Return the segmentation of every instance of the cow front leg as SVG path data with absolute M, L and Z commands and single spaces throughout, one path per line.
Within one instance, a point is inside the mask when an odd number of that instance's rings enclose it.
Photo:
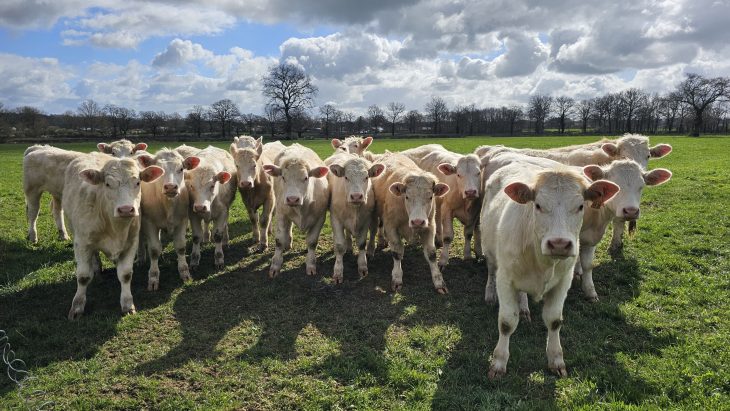
M 544 295 L 543 312 L 543 320 L 548 330 L 546 351 L 549 369 L 560 377 L 568 376 L 563 356 L 563 352 L 560 340 L 560 331 L 563 320 L 562 314 L 564 302 L 571 283 L 571 277 L 569 274 L 564 277 L 560 283 Z
M 436 247 L 443 247 L 443 228 L 442 219 L 444 218 L 443 213 L 441 209 L 441 205 L 437 202 L 436 206 L 435 215 L 435 238 L 434 242 Z
M 201 244 L 203 240 L 203 223 L 201 217 L 194 213 L 190 214 L 190 220 L 192 235 L 192 245 L 190 262 L 189 266 L 191 270 L 197 269 L 199 265 L 201 256 Z
M 398 292 L 402 289 L 403 281 L 403 273 L 401 263 L 404 253 L 404 246 L 399 236 L 395 233 L 386 233 L 391 250 L 391 255 L 393 259 L 393 263 L 391 287 L 394 292 Z
M 581 282 L 584 295 L 586 299 L 592 302 L 597 302 L 598 298 L 592 277 L 593 263 L 596 247 L 593 245 L 581 244 L 580 249 L 580 255 L 578 263 L 581 267 L 582 271 L 582 278 Z
M 153 291 L 158 290 L 160 278 L 159 259 L 162 249 L 162 245 L 160 239 L 160 231 L 155 227 L 143 223 L 144 236 L 150 261 L 150 265 L 148 273 L 148 291 Z
M 252 239 L 255 244 L 259 244 L 261 235 L 260 231 L 259 220 L 259 216 L 255 208 L 251 207 L 244 202 L 244 204 L 250 219 L 252 232 Z
M 192 278 L 189 267 L 186 260 L 186 234 L 187 222 L 183 222 L 175 227 L 173 234 L 173 243 L 177 257 L 177 265 L 180 278 L 183 282 L 188 282 L 192 281 Z
M 51 211 L 58 230 L 58 237 L 60 241 L 65 241 L 69 240 L 69 238 L 65 224 L 61 198 L 53 196 L 51 202 Z
M 511 335 L 517 328 L 519 321 L 519 292 L 508 283 L 506 284 L 502 281 L 498 281 L 496 286 L 499 302 L 498 327 L 499 331 L 499 338 L 496 346 L 494 350 L 490 368 L 488 375 L 489 379 L 497 379 L 505 374 L 509 356 L 509 343 Z M 505 274 L 505 278 L 509 278 L 509 274 Z M 504 274 L 499 272 L 497 275 Z
M 260 240 L 257 247 L 257 252 L 264 252 L 268 247 L 269 235 L 274 203 L 273 198 L 270 194 L 265 201 L 263 205 L 260 221 L 259 220 L 260 228 Z
M 624 221 L 619 219 L 614 219 L 613 224 L 613 230 L 612 239 L 610 245 L 610 251 L 615 252 L 619 251 L 623 246 L 623 235 L 625 227 Z
M 464 225 L 463 229 L 464 237 L 464 242 L 463 259 L 466 261 L 470 261 L 472 258 L 472 241 L 474 234 L 475 228 L 474 224 L 467 224 L 469 225 Z
M 344 269 L 343 256 L 346 251 L 346 244 L 344 228 L 339 219 L 334 216 L 334 214 L 330 213 L 333 238 L 334 243 L 335 261 L 333 271 L 333 281 L 337 284 L 343 283 L 343 273 Z
M 283 252 L 286 247 L 286 244 L 291 244 L 291 228 L 292 222 L 285 216 L 282 215 L 277 217 L 275 240 L 275 249 L 269 272 L 269 277 L 272 278 L 276 277 L 280 272 L 283 262 Z
M 306 273 L 311 276 L 316 275 L 317 270 L 316 263 L 316 249 L 320 233 L 325 221 L 326 214 L 323 214 L 313 227 L 310 228 L 307 232 L 306 238 L 307 248 Z
M 366 277 L 368 274 L 368 269 L 366 247 L 367 236 L 369 228 L 368 226 L 362 226 L 356 235 L 356 239 L 358 247 L 358 260 L 357 258 L 358 271 L 360 278 Z
M 480 260 L 484 258 L 484 255 L 482 250 L 481 241 L 481 230 L 479 226 L 478 221 L 475 221 L 474 226 L 474 250 L 477 260 Z
M 227 244 L 228 232 L 228 226 L 227 222 L 228 218 L 228 210 L 224 210 L 215 220 L 213 236 L 213 240 L 215 243 L 215 250 L 214 257 L 216 270 L 221 270 L 225 268 L 223 248 L 224 244 Z
M 440 222 L 436 220 L 437 228 L 440 224 L 442 227 L 441 232 L 442 246 L 441 253 L 438 264 L 439 268 L 441 269 L 445 268 L 449 261 L 449 256 L 450 246 L 454 237 L 453 222 L 453 218 L 450 211 L 445 210 L 441 212 L 442 218 Z M 437 233 L 436 238 L 439 238 Z
M 531 322 L 531 318 L 529 306 L 529 301 L 527 293 L 523 292 L 520 292 L 519 299 L 520 318 L 528 322 Z
M 137 247 L 137 243 L 132 246 L 122 254 L 117 262 L 117 276 L 121 286 L 120 301 L 121 309 L 123 314 L 132 314 L 136 313 L 136 308 L 133 301 L 131 290 L 131 286 L 133 271 L 134 253 Z
M 493 258 L 489 258 L 486 262 L 487 272 L 487 283 L 485 289 L 485 302 L 490 305 L 494 305 L 497 303 L 496 280 L 496 270 L 497 268 Z
M 95 275 L 92 266 L 93 256 L 95 252 L 87 248 L 74 244 L 74 253 L 76 265 L 76 270 L 77 288 L 68 316 L 68 320 L 77 320 L 83 315 L 86 301 L 86 291 L 89 284 Z
M 38 192 L 33 192 L 31 193 L 25 193 L 26 203 L 26 212 L 28 223 L 28 232 L 27 236 L 28 240 L 32 243 L 38 243 L 37 230 L 37 220 L 40 209 L 40 201 L 42 193 Z
M 367 255 L 373 258 L 375 254 L 376 244 L 375 240 L 377 235 L 378 229 L 378 221 L 379 221 L 378 217 L 374 215 L 371 219 L 370 223 L 369 232 L 369 239 L 367 245 Z
M 435 232 L 432 228 L 428 228 L 421 236 L 421 240 L 424 256 L 428 262 L 434 287 L 439 294 L 447 294 L 448 290 L 445 284 L 442 274 L 440 270 L 440 266 L 437 262 L 437 258 L 435 244 Z

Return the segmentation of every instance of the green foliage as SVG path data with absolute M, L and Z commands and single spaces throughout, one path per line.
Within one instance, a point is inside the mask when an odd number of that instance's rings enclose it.
M 215 272 L 211 246 L 206 247 L 193 284 L 182 285 L 177 275 L 174 251 L 169 246 L 162 259 L 160 291 L 147 292 L 146 266 L 135 266 L 133 292 L 138 314 L 125 317 L 120 316 L 118 281 L 110 264 L 89 286 L 86 314 L 76 323 L 65 319 L 75 288 L 72 244 L 57 241 L 46 196 L 38 223 L 40 244 L 28 245 L 21 180 L 22 146 L 0 146 L 3 169 L 0 186 L 0 326 L 8 331 L 13 348 L 38 378 L 30 388 L 43 390 L 58 408 L 111 409 L 550 409 L 562 408 L 723 409 L 730 402 L 730 229 L 728 167 L 729 138 L 652 137 L 652 142 L 672 143 L 675 152 L 649 166 L 671 168 L 675 177 L 666 185 L 646 189 L 638 231 L 615 260 L 607 254 L 607 241 L 599 246 L 594 277 L 601 301 L 594 304 L 584 301 L 579 290 L 571 290 L 565 305 L 565 325 L 561 331 L 569 377 L 560 381 L 547 371 L 545 353 L 546 330 L 539 318 L 540 304 L 532 303 L 533 323 L 521 323 L 512 339 L 508 372 L 500 382 L 490 382 L 486 376 L 490 356 L 498 337 L 495 308 L 484 304 L 485 267 L 453 257 L 444 274 L 451 294 L 442 297 L 435 293 L 420 249 L 406 248 L 403 293 L 389 292 L 391 257 L 381 253 L 370 261 L 370 276 L 358 281 L 355 257 L 345 257 L 345 284 L 333 287 L 330 280 L 334 259 L 329 228 L 324 229 L 318 249 L 318 276 L 304 275 L 305 246 L 299 232 L 279 277 L 271 281 L 266 274 L 272 251 L 262 254 L 249 251 L 252 244 L 249 221 L 239 199 L 233 207 L 225 270 Z M 466 152 L 483 143 L 537 148 L 573 144 L 592 139 L 539 137 L 374 141 L 373 151 L 399 150 L 436 141 L 455 151 Z M 16 391 L 3 372 L 0 376 L 0 408 L 21 407 Z M 306 142 L 323 157 L 332 152 L 329 142 Z M 452 256 L 460 256 L 464 241 L 458 229 Z M 93 144 L 63 146 L 73 149 L 93 150 Z

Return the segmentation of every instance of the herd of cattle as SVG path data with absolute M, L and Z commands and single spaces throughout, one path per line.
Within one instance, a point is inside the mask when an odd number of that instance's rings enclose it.
M 613 223 L 612 247 L 620 247 L 625 222 L 634 223 L 639 218 L 641 193 L 644 186 L 662 184 L 672 177 L 666 168 L 647 171 L 648 159 L 667 156 L 673 148 L 665 143 L 650 148 L 648 137 L 628 134 L 618 139 L 547 150 L 517 149 L 501 146 L 480 146 L 471 154 L 457 154 L 435 143 L 399 152 L 373 153 L 367 150 L 374 138 L 333 139 L 334 154 L 323 161 L 313 150 L 298 144 L 266 143 L 248 136 L 235 137 L 228 151 L 210 146 L 202 150 L 186 145 L 149 154 L 145 143 L 133 144 L 126 140 L 98 144 L 99 152 L 81 153 L 38 144 L 25 150 L 23 165 L 29 241 L 37 242 L 36 222 L 42 192 L 52 195 L 51 209 L 61 239 L 68 239 L 63 214 L 72 226 L 77 288 L 68 317 L 75 320 L 83 314 L 89 282 L 101 271 L 100 251 L 115 263 L 121 287 L 120 305 L 124 313 L 136 312 L 130 287 L 134 262 L 149 260 L 148 290 L 157 290 L 160 279 L 158 260 L 162 250 L 161 231 L 172 236 L 181 280 L 188 281 L 200 261 L 201 243 L 213 239 L 215 268 L 223 268 L 230 207 L 238 190 L 252 222 L 253 238 L 259 251 L 266 251 L 275 213 L 275 248 L 268 276 L 275 277 L 281 270 L 284 252 L 292 246 L 292 223 L 307 236 L 306 274 L 316 275 L 316 245 L 329 210 L 335 255 L 333 282 L 343 282 L 343 255 L 357 243 L 357 270 L 360 276 L 368 275 L 367 258 L 379 248 L 388 247 L 393 260 L 392 289 L 398 291 L 403 285 L 403 239 L 421 243 L 436 292 L 448 293 L 441 271 L 449 262 L 449 247 L 454 237 L 454 217 L 464 225 L 464 259 L 472 259 L 472 240 L 476 257 L 487 257 L 486 302 L 499 304 L 499 336 L 488 377 L 504 375 L 509 355 L 509 340 L 521 316 L 529 320 L 528 293 L 536 301 L 544 300 L 543 319 L 548 329 L 547 346 L 548 368 L 561 376 L 567 375 L 559 335 L 564 301 L 573 280 L 579 281 L 586 298 L 595 302 L 598 298 L 592 278 L 593 255 L 609 224 Z M 186 258 L 186 235 L 189 221 L 193 235 L 189 264 Z

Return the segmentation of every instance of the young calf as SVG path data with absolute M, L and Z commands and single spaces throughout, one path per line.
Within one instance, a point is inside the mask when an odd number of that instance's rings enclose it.
M 366 249 L 367 234 L 369 229 L 374 232 L 377 226 L 377 220 L 374 216 L 375 208 L 375 197 L 373 192 L 371 179 L 378 177 L 386 167 L 382 164 L 373 164 L 363 158 L 343 152 L 334 154 L 324 161 L 329 166 L 330 172 L 327 176 L 331 192 L 330 213 L 336 259 L 334 267 L 333 280 L 337 283 L 343 283 L 343 256 L 346 250 L 351 247 L 351 237 L 355 236 L 358 246 L 358 271 L 361 277 L 367 276 L 368 271 Z M 374 249 L 367 251 L 373 253 Z
M 600 180 L 589 185 L 584 177 L 572 170 L 542 167 L 534 163 L 517 161 L 496 170 L 489 178 L 486 185 L 480 221 L 482 231 L 496 234 L 482 238 L 483 251 L 487 259 L 489 272 L 496 272 L 496 287 L 499 300 L 499 339 L 493 353 L 493 359 L 488 376 L 491 380 L 504 374 L 509 356 L 509 339 L 519 323 L 519 292 L 526 292 L 537 301 L 544 300 L 543 319 L 548 329 L 547 354 L 549 369 L 561 376 L 567 375 L 559 334 L 562 323 L 562 307 L 572 280 L 572 269 L 577 258 L 579 234 L 586 200 L 591 201 L 593 207 L 599 207 L 620 189 L 614 183 Z
M 122 139 L 123 140 L 118 140 L 108 144 L 106 143 L 98 143 L 97 146 L 99 152 L 105 153 L 120 158 L 131 157 L 139 151 L 144 151 L 147 149 L 148 145 L 144 143 L 139 143 L 135 144 L 128 140 Z
M 77 288 L 68 317 L 71 320 L 77 319 L 83 314 L 86 300 L 86 290 L 94 275 L 94 262 L 100 251 L 116 264 L 117 276 L 121 284 L 120 304 L 123 313 L 135 313 L 135 308 L 130 286 L 132 278 L 133 263 L 139 237 L 140 223 L 141 182 L 151 182 L 164 174 L 163 168 L 154 166 L 141 169 L 136 161 L 128 158 L 117 159 L 102 153 L 92 153 L 74 159 L 66 168 L 63 194 L 64 208 L 74 233 L 74 253 L 76 265 Z
M 368 147 L 370 146 L 373 141 L 373 137 L 370 136 L 363 138 L 356 136 L 350 136 L 342 140 L 336 138 L 331 141 L 332 146 L 335 150 L 336 153 L 350 153 L 362 157 Z
M 257 251 L 261 252 L 267 249 L 269 229 L 275 201 L 272 178 L 263 170 L 263 164 L 272 163 L 274 158 L 286 147 L 279 141 L 263 144 L 261 138 L 257 139 L 248 136 L 234 137 L 234 141 L 230 146 L 230 152 L 234 159 L 238 180 L 238 189 L 251 221 L 254 242 L 257 244 Z M 258 209 L 263 206 L 260 219 L 258 213 Z
M 153 157 L 145 154 L 138 157 L 139 162 L 146 167 L 156 165 L 165 171 L 164 177 L 158 179 L 151 183 L 143 183 L 142 188 L 141 209 L 142 207 L 141 235 L 147 247 L 147 253 L 150 259 L 150 266 L 148 274 L 148 291 L 158 290 L 160 273 L 158 262 L 159 257 L 162 251 L 161 231 L 171 234 L 177 257 L 179 277 L 184 281 L 192 281 L 186 258 L 186 234 L 188 222 L 189 202 L 189 196 L 184 177 L 185 170 L 194 169 L 198 164 L 193 157 L 184 165 L 184 159 L 178 152 L 163 147 Z
M 189 190 L 190 202 L 190 209 L 189 216 L 191 223 L 193 243 L 189 268 L 194 269 L 198 267 L 200 259 L 200 247 L 203 240 L 204 231 L 209 231 L 203 225 L 213 222 L 213 240 L 215 244 L 215 269 L 222 269 L 224 265 L 223 243 L 227 241 L 228 221 L 229 209 L 235 198 L 236 186 L 235 164 L 229 153 L 224 150 L 210 146 L 190 156 L 186 157 L 183 163 L 185 168 L 191 171 L 185 173 L 185 183 Z
M 436 199 L 436 246 L 443 245 L 439 261 L 439 265 L 442 270 L 448 263 L 450 246 L 454 236 L 453 219 L 456 218 L 463 224 L 465 237 L 463 259 L 471 260 L 471 247 L 472 239 L 476 233 L 475 244 L 475 250 L 477 257 L 481 257 L 480 238 L 477 222 L 481 205 L 480 197 L 481 185 L 481 161 L 475 154 L 462 155 L 448 151 L 443 146 L 436 144 L 431 144 L 403 151 L 402 154 L 407 156 L 423 169 L 437 176 L 441 182 L 447 184 L 450 188 L 449 193 Z
M 275 211 L 277 222 L 275 238 L 275 251 L 268 275 L 272 278 L 279 274 L 283 261 L 283 252 L 291 248 L 292 239 L 291 235 L 292 223 L 305 233 L 308 252 L 306 262 L 306 274 L 311 275 L 316 275 L 316 248 L 320 232 L 325 221 L 330 195 L 328 181 L 325 177 L 329 170 L 314 151 L 298 144 L 294 144 L 281 151 L 272 164 L 265 164 L 264 169 L 268 174 L 274 177 L 274 187 L 276 202 Z
M 439 182 L 433 174 L 422 170 L 408 157 L 397 153 L 392 153 L 382 157 L 380 163 L 386 167 L 386 171 L 378 178 L 373 181 L 376 200 L 377 215 L 382 222 L 384 234 L 391 249 L 394 264 L 392 272 L 392 289 L 397 292 L 402 288 L 403 274 L 401 263 L 404 251 L 402 238 L 411 239 L 419 235 L 424 255 L 429 265 L 434 286 L 439 293 L 444 294 L 448 292 L 437 262 L 435 243 L 435 198 L 445 195 L 449 190 L 448 185 Z

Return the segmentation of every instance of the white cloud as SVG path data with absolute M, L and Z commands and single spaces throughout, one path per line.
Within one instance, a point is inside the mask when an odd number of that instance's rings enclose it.
M 19 56 L 11 54 L 0 54 L 0 94 L 7 105 L 19 106 L 24 105 L 31 105 L 48 110 L 61 108 L 58 103 L 67 100 L 76 98 L 68 82 L 74 77 L 70 68 L 62 66 L 55 58 L 32 58 Z
M 196 60 L 209 59 L 213 58 L 213 53 L 203 48 L 203 46 L 192 42 L 188 40 L 184 40 L 177 38 L 172 40 L 165 51 L 156 55 L 152 63 L 153 66 L 162 67 L 177 67 Z

